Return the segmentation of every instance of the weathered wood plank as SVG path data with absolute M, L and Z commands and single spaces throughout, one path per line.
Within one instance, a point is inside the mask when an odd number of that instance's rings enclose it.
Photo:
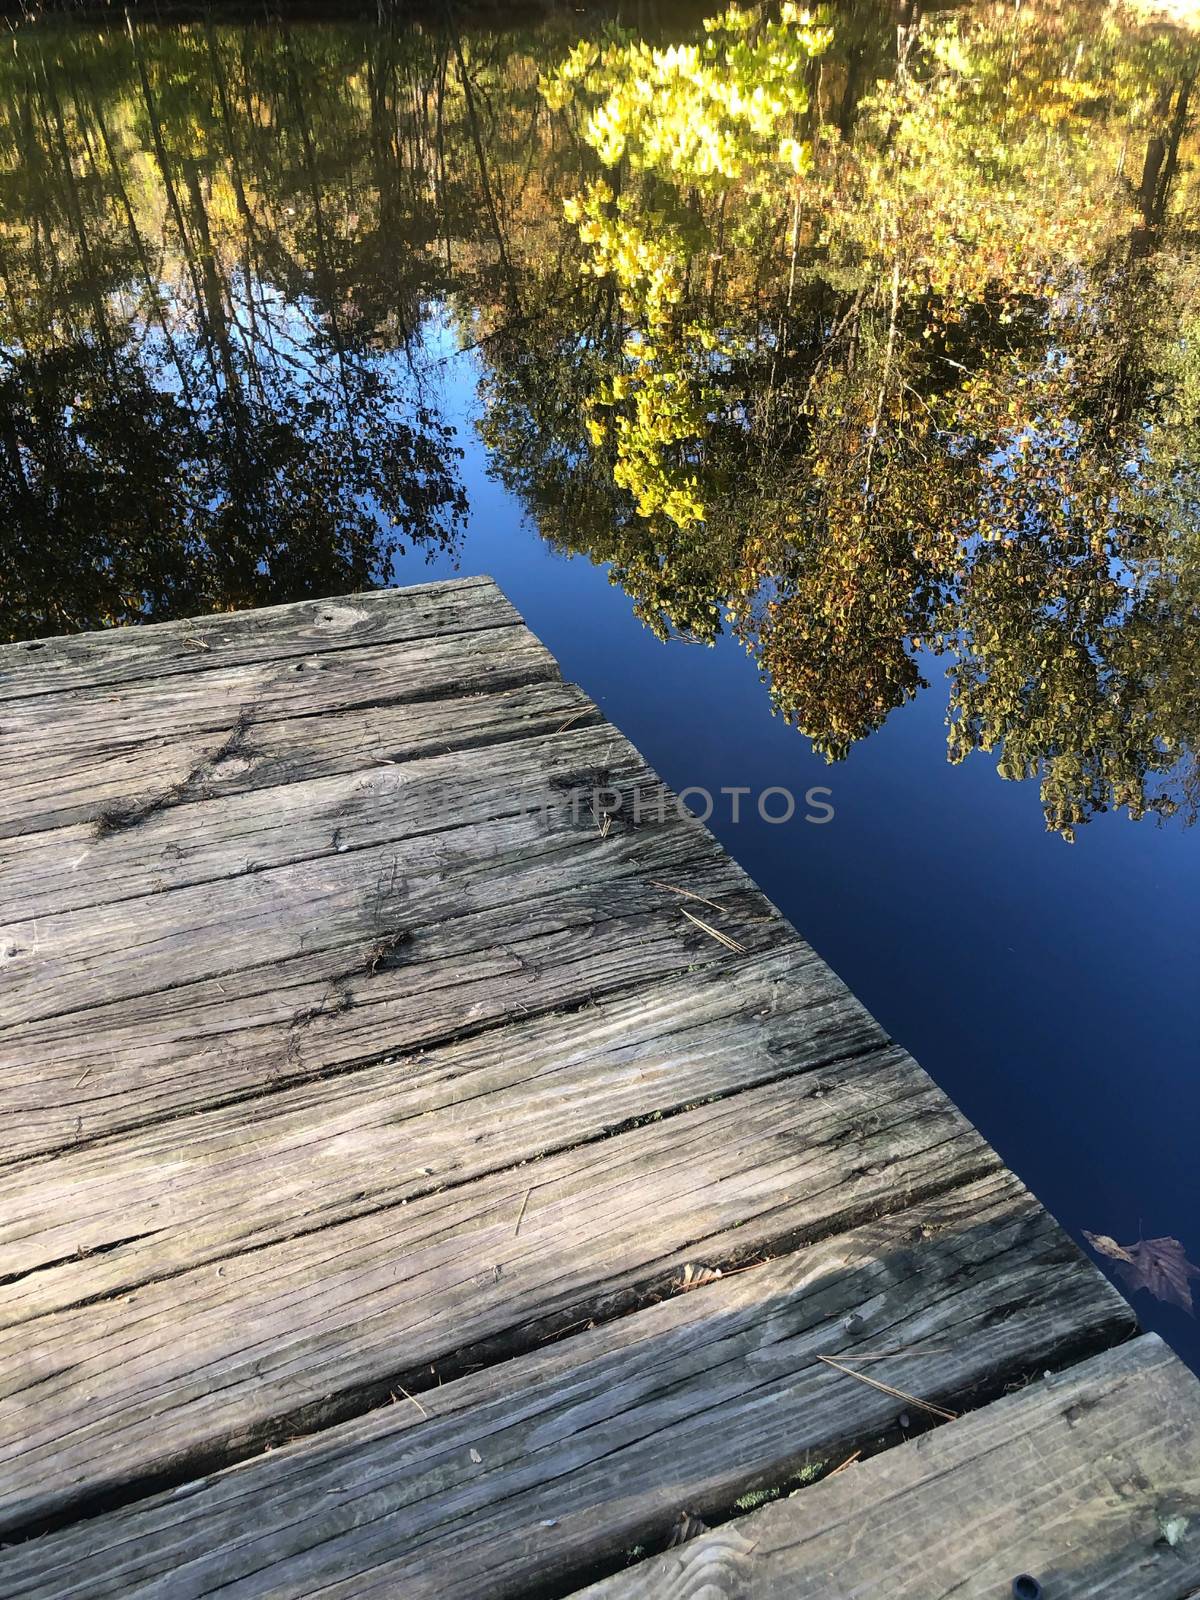
M 487 579 L 0 652 L 0 1108 L 6 1135 L 0 1158 L 0 1532 L 93 1519 L 0 1556 L 3 1592 L 99 1596 L 515 1596 L 576 1586 L 635 1542 L 660 1542 L 680 1509 L 720 1516 L 742 1492 L 894 1441 L 906 1405 L 817 1358 L 890 1349 L 870 1375 L 937 1402 L 967 1405 L 1126 1335 L 1131 1313 L 916 1066 L 878 1027 L 576 689 Z M 579 814 L 576 792 L 611 782 L 627 800 L 611 828 Z M 687 920 L 681 889 L 718 903 L 703 914 L 740 942 L 731 950 Z M 683 1295 L 685 1264 L 726 1273 Z M 652 799 L 640 827 L 629 816 L 632 791 Z M 310 1430 L 296 1446 L 251 1460 L 262 1447 Z
M 328 600 L 308 600 L 258 609 L 0 646 L 0 701 L 85 687 L 125 685 L 147 677 L 161 678 L 333 650 L 425 639 L 517 623 L 521 618 L 492 580 L 481 576 L 375 591 Z
M 82 1301 L 133 1288 L 151 1279 L 387 1206 L 594 1138 L 622 1124 L 882 1047 L 887 1041 L 878 1026 L 811 952 L 802 948 L 728 964 L 719 985 L 698 985 L 692 974 L 603 1000 L 574 1015 L 555 1014 L 407 1059 L 280 1092 L 264 1100 L 186 1116 L 0 1173 L 0 1279 L 24 1275 L 8 1285 L 0 1310 L 0 1324 L 24 1320 Z
M 328 1425 L 426 1366 L 489 1341 L 526 1347 L 544 1325 L 565 1324 L 613 1307 L 659 1282 L 691 1252 L 728 1262 L 787 1238 L 819 1236 L 997 1169 L 996 1157 L 903 1051 L 888 1050 L 832 1065 L 816 1078 L 764 1086 L 523 1166 L 148 1285 L 132 1295 L 50 1315 L 0 1331 L 0 1471 L 9 1487 L 0 1527 L 67 1513 L 95 1496 L 128 1491 L 164 1475 L 176 1478 L 302 1427 Z
M 1200 1384 L 1155 1336 L 1149 1334 L 1044 1381 L 669 1553 L 581 1591 L 578 1600 L 771 1600 L 785 1594 L 794 1600 L 989 1600 L 1011 1592 L 1012 1578 L 1023 1571 L 1039 1579 L 1047 1600 L 1184 1600 L 1200 1588 Z
M 233 865 L 236 876 L 98 906 L 21 920 L 0 928 L 0 1029 L 225 975 L 323 950 L 345 949 L 347 976 L 362 956 L 430 924 L 506 904 L 514 906 L 560 887 L 642 871 L 655 877 L 663 860 L 678 859 L 681 846 L 700 848 L 707 837 L 694 820 L 666 805 L 664 823 L 599 832 L 565 788 L 561 806 L 527 812 L 258 870 L 258 861 L 243 853 Z M 619 787 L 653 797 L 662 791 L 646 768 L 622 773 Z
M 854 1447 L 894 1436 L 901 1403 L 824 1365 L 817 1357 L 906 1346 L 909 1354 L 862 1368 L 950 1406 L 1042 1368 L 1082 1342 L 1120 1337 L 1132 1316 L 1009 1173 L 996 1172 L 948 1196 L 928 1200 L 577 1335 L 564 1343 L 421 1393 L 194 1486 L 0 1554 L 0 1584 L 25 1596 L 194 1600 L 217 1593 L 239 1600 L 330 1594 L 501 1600 L 564 1585 L 637 1542 L 663 1544 L 680 1509 L 713 1515 L 750 1488 L 832 1468 Z
M 506 742 L 465 753 L 459 751 L 263 789 L 205 799 L 201 816 L 193 806 L 173 806 L 102 826 L 82 824 L 0 841 L 0 927 L 36 920 L 43 925 L 58 912 L 100 906 L 244 874 L 340 854 L 396 840 L 408 841 L 563 803 L 564 792 L 578 795 L 580 823 L 594 826 L 593 795 L 611 775 L 653 783 L 634 748 L 606 724 Z
M 206 772 L 223 750 L 233 755 L 236 730 L 264 720 L 322 715 L 343 709 L 454 698 L 559 679 L 554 659 L 523 625 L 514 625 L 386 645 L 327 651 L 131 682 L 117 687 L 83 687 L 57 694 L 35 695 L 6 702 L 0 722 L 0 759 L 6 771 L 28 762 L 44 765 L 48 749 L 60 754 L 64 796 L 82 797 L 88 771 L 95 758 L 125 755 L 130 762 L 129 785 L 137 790 L 143 786 L 137 764 L 140 748 L 208 733 L 215 735 L 201 766 Z
M 579 1006 L 611 992 L 689 970 L 704 982 L 729 966 L 730 953 L 683 916 L 680 900 L 660 878 L 720 902 L 727 914 L 706 913 L 732 931 L 748 952 L 775 948 L 792 933 L 710 840 L 656 834 L 634 871 L 604 877 L 561 870 L 533 897 L 416 928 L 395 956 L 371 970 L 374 933 L 349 950 L 340 947 L 6 1029 L 0 1035 L 0 1112 L 6 1126 L 1 1160 L 13 1160 L 206 1106 L 277 1090 L 288 1084 L 426 1047 L 518 1017 Z
M 225 740 L 220 732 L 153 740 L 140 744 L 134 764 L 127 749 L 65 752 L 49 746 L 24 751 L 20 764 L 10 763 L 0 786 L 0 839 L 91 821 L 108 811 L 129 812 L 164 798 L 169 805 L 304 781 L 448 752 L 472 750 L 511 738 L 539 736 L 603 721 L 595 706 L 575 685 L 542 681 L 527 687 L 426 702 L 369 705 L 312 716 L 250 722 L 234 750 L 213 761 Z

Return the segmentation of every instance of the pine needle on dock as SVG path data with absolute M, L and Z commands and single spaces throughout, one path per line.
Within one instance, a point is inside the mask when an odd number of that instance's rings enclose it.
M 958 1414 L 861 1373 L 831 1357 L 823 1354 L 816 1356 L 818 1360 L 855 1379 L 895 1398 L 924 1410 L 946 1421 L 955 1420 Z
M 736 940 L 681 906 L 681 911 L 684 917 L 699 927 L 724 946 L 737 953 L 747 953 L 746 947 Z

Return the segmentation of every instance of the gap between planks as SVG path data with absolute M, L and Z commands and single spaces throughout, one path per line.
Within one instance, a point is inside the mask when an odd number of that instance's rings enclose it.
M 564 1592 L 635 1543 L 664 1543 L 681 1508 L 710 1518 L 728 1513 L 746 1491 L 831 1469 L 855 1449 L 878 1449 L 901 1434 L 896 1401 L 844 1378 L 817 1358 L 901 1344 L 910 1352 L 879 1369 L 929 1396 L 959 1404 L 991 1399 L 1013 1383 L 1126 1335 L 1131 1313 L 1010 1174 L 999 1169 L 962 1187 L 673 1295 L 502 1364 L 410 1393 L 421 1408 L 391 1404 L 170 1495 L 128 1507 L 0 1557 L 0 1575 L 31 1595 L 139 1596 L 171 1573 L 173 1600 L 194 1600 L 231 1582 L 240 1598 L 404 1593 L 406 1600 L 468 1600 Z
M 894 1439 L 898 1401 L 821 1361 L 887 1339 L 934 1344 L 925 1365 L 872 1366 L 881 1381 L 957 1408 L 1127 1335 L 1132 1313 L 909 1058 L 894 1047 L 692 819 L 637 833 L 507 816 L 415 835 L 455 763 L 426 755 L 407 773 L 419 792 L 379 779 L 356 813 L 355 849 L 320 842 L 362 777 L 324 770 L 270 791 L 322 853 L 229 878 L 162 864 L 206 820 L 254 834 L 261 796 L 186 794 L 187 806 L 153 808 L 112 851 L 113 895 L 16 923 L 41 958 L 6 962 L 2 1046 L 25 1052 L 0 1065 L 0 1094 L 10 1112 L 63 1081 L 96 1112 L 85 1143 L 46 1160 L 35 1146 L 0 1173 L 16 1320 L 1 1330 L 0 1457 L 11 1491 L 1 1514 L 9 1533 L 95 1518 L 0 1559 L 49 1593 L 192 1593 L 378 1595 L 560 1594 L 688 1504 L 720 1514 L 744 1488 L 821 1453 L 825 1467 Z M 335 648 L 306 637 L 313 611 L 288 610 L 269 659 L 251 617 L 213 623 L 201 652 L 165 632 L 147 644 L 62 641 L 61 673 L 98 650 L 124 683 L 9 699 L 6 753 L 59 740 L 68 762 L 142 748 L 150 725 L 181 747 L 199 727 L 221 736 L 248 714 L 278 727 L 364 712 L 381 701 L 420 739 L 470 691 L 536 698 L 559 669 L 508 608 L 500 625 L 382 642 L 350 605 Z M 627 742 L 569 713 L 570 726 L 525 741 L 550 776 L 548 744 L 594 774 L 614 751 L 621 782 L 656 782 Z M 489 583 L 418 602 L 445 619 L 508 606 Z M 414 1063 L 378 1059 L 433 1044 L 463 1012 L 466 976 L 473 1034 Z M 728 907 L 724 946 L 682 915 L 679 895 Z M 525 754 L 506 741 L 477 765 L 513 785 Z M 157 844 L 163 893 L 146 892 L 137 850 Z M 676 1296 L 694 1268 L 742 1270 Z M 298 1430 L 311 1436 L 276 1458 L 253 1453 Z M 78 1051 L 111 1050 L 119 1085 Z M 12 848 L 11 860 L 44 861 L 42 838 Z M 403 596 L 364 606 L 403 623 Z M 589 958 L 604 1000 L 586 1006 Z M 195 1476 L 241 1460 L 211 1485 Z M 182 1495 L 136 1504 L 165 1484 Z
M 1017 1572 L 1039 1576 L 1047 1600 L 1186 1600 L 1200 1585 L 1200 1385 L 1155 1335 L 1146 1335 L 1045 1379 L 922 1437 L 707 1534 L 680 1549 L 634 1566 L 578 1593 L 577 1600 L 795 1600 L 987 1600 L 1009 1594 Z

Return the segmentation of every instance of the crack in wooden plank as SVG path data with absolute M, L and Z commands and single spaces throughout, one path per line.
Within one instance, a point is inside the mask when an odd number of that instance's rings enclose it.
M 53 681 L 52 673 L 76 667 L 88 687 L 105 689 L 129 686 L 150 676 L 179 675 L 233 664 L 249 666 L 288 658 L 297 652 L 288 646 L 297 631 L 282 632 L 273 651 L 241 657 L 237 662 L 196 660 L 194 653 L 164 659 L 155 652 L 174 641 L 228 630 L 236 634 L 247 634 L 264 646 L 266 642 L 264 626 L 330 611 L 358 607 L 379 611 L 386 621 L 388 611 L 405 611 L 415 604 L 476 591 L 485 594 L 484 605 L 494 608 L 497 620 L 455 625 L 453 618 L 441 618 L 435 634 L 445 636 L 482 631 L 493 627 L 522 625 L 519 615 L 490 579 L 468 579 L 413 586 L 404 590 L 370 591 L 329 601 L 299 601 L 277 606 L 200 618 L 115 629 L 92 635 L 72 635 L 0 646 L 0 700 L 9 701 L 73 691 L 79 683 Z M 363 640 L 341 643 L 326 636 L 327 649 L 354 649 L 384 642 L 407 643 L 434 636 L 427 626 L 409 634 L 398 632 L 390 641 L 382 641 L 372 632 Z M 96 656 L 129 657 L 136 670 L 116 678 L 98 678 L 93 663 Z M 214 647 L 209 643 L 203 654 L 211 654 Z M 303 647 L 310 651 L 314 645 L 306 640 Z M 428 624 L 429 616 L 415 619 Z
M 388 1592 L 402 1569 L 406 1595 L 460 1597 L 486 1591 L 499 1595 L 562 1594 L 588 1576 L 587 1566 L 667 1522 L 679 1503 L 661 1464 L 668 1459 L 704 1485 L 702 1512 L 715 1515 L 767 1471 L 786 1471 L 790 1461 L 843 1453 L 850 1441 L 896 1437 L 889 1401 L 865 1391 L 843 1396 L 814 1358 L 821 1349 L 844 1348 L 847 1312 L 859 1317 L 858 1341 L 876 1341 L 891 1329 L 923 1330 L 955 1354 L 933 1358 L 942 1397 L 995 1395 L 1007 1382 L 1125 1333 L 1130 1315 L 1013 1179 L 994 1166 L 986 1177 L 763 1263 L 751 1273 L 604 1323 L 554 1348 L 516 1355 L 518 1370 L 506 1365 L 418 1388 L 427 1418 L 386 1405 L 193 1488 L 185 1512 L 168 1496 L 91 1523 L 98 1580 L 119 1562 L 127 1594 L 158 1567 L 197 1574 L 186 1596 L 212 1593 L 203 1576 L 212 1554 L 223 1581 L 264 1573 L 264 1594 L 303 1595 L 354 1571 L 352 1593 Z M 1029 1310 L 1000 1333 L 973 1332 L 996 1289 L 1009 1294 L 1021 1283 Z M 27 1549 L 30 1568 L 62 1573 L 53 1540 Z M 912 1247 L 925 1222 L 933 1225 L 933 1245 Z M 67 1556 L 81 1531 L 60 1535 Z M 345 1537 L 355 1539 L 355 1560 L 346 1565 Z
M 251 1101 L 291 1087 L 367 1067 L 398 1051 L 426 1048 L 483 1035 L 512 1016 L 534 1017 L 552 1010 L 567 1016 L 609 993 L 688 969 L 735 968 L 710 947 L 690 952 L 668 923 L 640 910 L 641 885 L 632 877 L 607 885 L 603 902 L 596 905 L 591 891 L 569 890 L 448 921 L 436 933 L 441 944 L 421 969 L 420 992 L 427 1020 L 432 996 L 444 993 L 448 1005 L 471 972 L 461 964 L 485 958 L 496 945 L 496 928 L 501 920 L 508 926 L 514 909 L 533 915 L 530 937 L 520 945 L 535 961 L 518 961 L 518 970 L 528 979 L 519 1008 L 513 998 L 474 1020 L 456 1006 L 444 1025 L 418 1025 L 415 1011 L 404 1033 L 395 1021 L 383 1025 L 390 1007 L 379 1003 L 381 1043 L 370 1049 L 343 1050 L 340 1060 L 324 1054 L 312 1062 L 296 1063 L 237 1092 L 221 1094 L 208 1087 L 214 1066 L 206 1066 L 203 1095 L 163 1109 L 154 1117 L 130 1115 L 62 1145 L 46 1144 L 8 1158 L 15 1162 L 86 1144 L 122 1128 L 147 1127 L 194 1109 L 198 1102 L 215 1107 Z M 245 1006 L 259 1005 L 267 993 L 311 993 L 307 1006 L 289 1002 L 276 1018 L 250 1018 L 242 1029 L 248 1051 L 259 1060 L 270 1036 L 289 1024 L 297 1009 L 311 1009 L 330 998 L 332 987 L 346 978 L 340 963 L 315 985 L 303 977 L 290 981 L 291 968 L 309 969 L 301 959 L 276 968 L 268 964 L 243 969 L 239 977 L 256 985 L 239 997 Z M 78 1016 L 89 1041 L 89 1057 L 113 1047 L 130 1052 L 145 1023 L 124 1004 L 96 1007 Z M 208 1038 L 231 1038 L 225 1016 L 204 1024 L 206 1001 L 216 1001 L 209 979 L 174 990 L 176 1019 L 182 1019 L 189 994 L 198 1008 L 197 1029 L 221 1027 L 220 1033 L 185 1032 L 187 1062 L 202 1059 Z M 2 1091 L 10 1113 L 27 1116 L 57 1108 L 29 1099 L 26 1087 L 34 1065 L 27 1057 L 13 1086 Z M 87 1100 L 62 1096 L 66 1113 L 113 1098 L 97 1079 L 89 1081 Z M 69 1076 L 68 1088 L 77 1081 L 77 1068 L 62 1052 L 68 1042 L 52 1024 L 47 1042 Z M 639 914 L 642 918 L 638 960 L 629 966 L 624 931 Z M 715 860 L 711 851 L 676 863 L 676 872 L 705 873 Z M 105 1013 L 113 1013 L 122 1028 L 118 1034 L 106 1033 Z M 549 984 L 541 1001 L 528 991 L 528 983 Z M 815 963 L 817 958 L 796 944 L 794 959 Z M 649 936 L 662 925 L 661 958 Z M 573 954 L 566 960 L 558 947 L 566 940 Z M 196 1083 L 190 1067 L 182 1088 Z M 588 942 L 603 935 L 599 952 Z M 219 1003 L 223 1011 L 230 997 L 221 995 Z M 340 962 L 340 951 L 333 950 L 328 957 Z

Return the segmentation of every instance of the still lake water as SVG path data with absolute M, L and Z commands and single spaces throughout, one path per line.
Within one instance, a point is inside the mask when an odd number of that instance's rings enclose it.
M 0 634 L 12 639 L 481 571 L 496 578 L 549 649 L 675 788 L 831 789 L 833 821 L 774 825 L 720 803 L 710 823 L 727 848 L 1070 1229 L 1135 1239 L 1173 1234 L 1200 1261 L 1197 929 L 1200 694 L 1200 264 L 1194 43 L 1088 5 L 962 8 L 903 23 L 869 3 L 783 20 L 643 5 L 474 23 L 20 26 L 0 65 Z M 1200 1339 L 1186 1313 L 1138 1294 L 1139 1311 L 1196 1365 Z

